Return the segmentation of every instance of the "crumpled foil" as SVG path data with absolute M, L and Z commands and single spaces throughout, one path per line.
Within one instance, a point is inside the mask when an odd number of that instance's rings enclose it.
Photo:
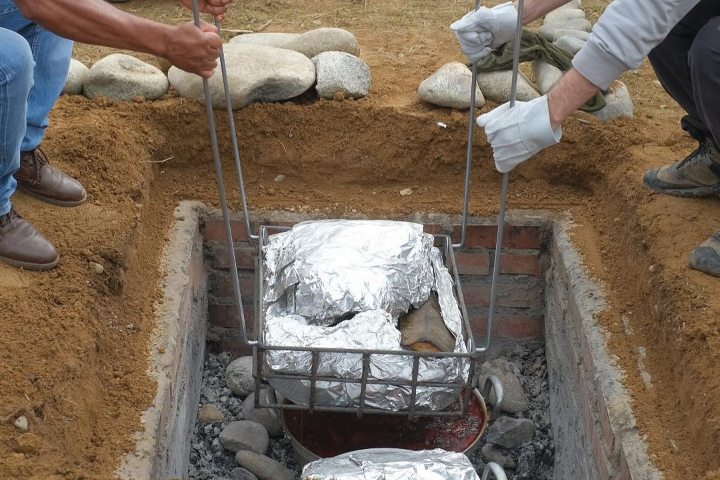
M 345 454 L 331 458 L 318 460 L 305 465 L 300 480 L 480 480 L 468 458 L 462 453 L 450 452 L 440 449 L 421 451 L 413 451 L 397 449 L 369 449 Z
M 446 325 L 456 338 L 455 353 L 467 352 L 462 333 L 462 317 L 454 295 L 452 278 L 443 263 L 442 254 L 433 244 L 433 236 L 422 233 L 422 226 L 406 222 L 327 220 L 298 224 L 289 231 L 271 236 L 263 251 L 263 261 L 266 269 L 264 300 L 264 344 L 270 346 L 347 348 L 361 350 L 377 349 L 403 351 L 396 320 L 412 306 L 419 307 L 428 299 L 431 290 L 437 291 L 442 315 Z M 418 380 L 449 383 L 465 382 L 468 364 L 464 358 L 420 358 Z M 362 376 L 362 354 L 322 352 L 319 359 L 318 376 L 360 380 Z M 412 391 L 409 386 L 368 384 L 365 400 L 367 406 L 395 411 L 408 408 Z M 385 380 L 410 380 L 412 376 L 412 356 L 371 355 L 369 378 Z M 361 383 L 332 382 L 317 382 L 316 405 L 355 406 L 360 401 Z M 284 350 L 267 350 L 265 368 L 287 374 L 311 374 L 311 353 Z M 446 408 L 457 398 L 457 389 L 434 387 L 417 387 L 415 405 L 437 411 Z M 285 397 L 297 404 L 309 404 L 311 382 L 303 380 L 271 379 L 272 386 Z M 349 312 L 355 315 L 346 320 L 337 320 Z

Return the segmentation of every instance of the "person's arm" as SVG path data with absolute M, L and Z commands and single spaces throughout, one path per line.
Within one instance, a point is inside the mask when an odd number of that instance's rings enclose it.
M 560 79 L 547 94 L 548 100 L 550 127 L 554 130 L 558 129 L 564 121 L 574 112 L 598 92 L 599 88 L 594 85 L 573 68 L 563 75 Z
M 543 16 L 549 12 L 569 2 L 569 0 L 526 0 L 524 3 L 523 26 Z M 518 9 L 520 3 L 516 0 L 514 3 L 515 8 Z
M 206 23 L 201 30 L 189 23 L 178 26 L 169 26 L 127 13 L 110 5 L 103 0 L 14 0 L 24 16 L 58 35 L 81 42 L 131 50 L 157 55 L 167 59 L 173 64 L 182 69 L 205 76 L 211 75 L 216 65 L 216 61 L 222 41 L 215 32 L 215 28 Z

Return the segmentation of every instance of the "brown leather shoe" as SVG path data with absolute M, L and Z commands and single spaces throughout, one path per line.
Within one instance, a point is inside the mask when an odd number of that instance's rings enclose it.
M 21 153 L 21 165 L 15 176 L 19 187 L 26 193 L 41 200 L 60 206 L 67 207 L 75 206 L 84 203 L 87 197 L 84 187 L 76 180 L 48 163 L 48 158 L 39 147 L 33 150 Z
M 54 268 L 58 264 L 59 256 L 53 245 L 38 232 L 31 223 L 25 220 L 12 209 L 8 214 L 0 216 L 0 260 L 14 266 L 32 270 L 46 270 Z

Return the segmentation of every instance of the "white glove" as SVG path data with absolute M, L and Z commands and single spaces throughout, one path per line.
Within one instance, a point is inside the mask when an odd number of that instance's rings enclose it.
M 477 124 L 484 129 L 488 140 L 493 150 L 496 167 L 498 171 L 503 173 L 508 172 L 543 149 L 559 143 L 562 133 L 561 127 L 555 130 L 551 129 L 547 96 L 542 96 L 527 102 L 517 102 L 512 109 L 508 102 L 477 118 Z
M 455 21 L 450 27 L 455 33 L 463 52 L 470 61 L 474 62 L 487 55 L 495 48 L 514 39 L 517 27 L 518 12 L 511 1 L 494 7 L 490 9 L 483 7 L 469 13 L 459 20 Z

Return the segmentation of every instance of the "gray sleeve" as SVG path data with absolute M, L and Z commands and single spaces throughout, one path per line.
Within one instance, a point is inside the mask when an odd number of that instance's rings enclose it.
M 613 0 L 595 25 L 587 43 L 573 59 L 573 66 L 578 72 L 592 83 L 602 89 L 606 89 L 620 74 L 629 69 L 638 68 L 649 52 L 664 39 L 671 29 L 697 4 L 700 0 Z

